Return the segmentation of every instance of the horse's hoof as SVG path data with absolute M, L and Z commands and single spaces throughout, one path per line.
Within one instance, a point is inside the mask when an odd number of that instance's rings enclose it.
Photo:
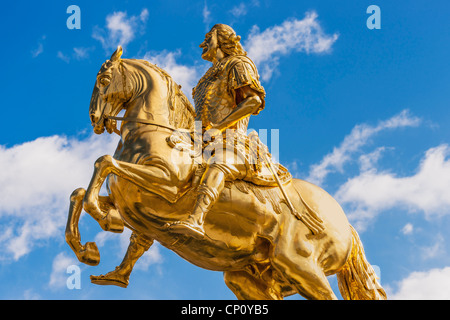
M 80 262 L 93 266 L 95 266 L 99 264 L 100 260 L 100 254 L 97 246 L 95 242 L 87 242 L 80 251 L 77 255 L 78 258 Z
M 107 275 L 102 275 L 96 276 L 92 275 L 90 276 L 91 282 L 91 283 L 99 285 L 115 285 L 123 288 L 127 288 L 128 284 L 128 282 L 123 279 L 115 279 L 109 276 L 109 274 L 105 274 Z

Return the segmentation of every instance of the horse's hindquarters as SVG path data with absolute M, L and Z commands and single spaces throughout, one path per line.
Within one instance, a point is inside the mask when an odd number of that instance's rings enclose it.
M 338 271 L 346 262 L 351 250 L 352 244 L 352 236 L 349 222 L 343 210 L 336 200 L 323 189 L 315 185 L 300 179 L 294 179 L 293 181 L 299 205 L 314 211 L 323 221 L 324 231 L 317 235 L 307 235 L 305 241 L 307 240 L 313 246 L 314 256 L 318 264 L 322 269 L 326 275 L 331 275 Z

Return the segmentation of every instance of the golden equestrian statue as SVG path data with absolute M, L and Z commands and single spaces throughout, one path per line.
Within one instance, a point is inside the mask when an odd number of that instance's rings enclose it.
M 297 293 L 308 299 L 337 299 L 326 277 L 336 273 L 340 291 L 344 299 L 386 299 L 386 295 L 364 253 L 363 246 L 356 231 L 349 223 L 341 207 L 327 192 L 308 182 L 293 178 L 285 167 L 273 163 L 271 155 L 255 133 L 246 134 L 250 116 L 258 114 L 264 107 L 265 92 L 259 81 L 257 69 L 240 44 L 240 37 L 227 25 L 217 24 L 204 37 L 202 58 L 213 64 L 193 90 L 195 110 L 180 88 L 164 70 L 144 60 L 121 58 L 123 50 L 120 46 L 102 66 L 98 74 L 90 103 L 89 115 L 95 133 L 118 133 L 121 139 L 113 156 L 104 155 L 95 162 L 93 175 L 87 189 L 79 188 L 72 193 L 65 237 L 80 262 L 96 266 L 101 258 L 95 242 L 82 244 L 78 224 L 83 209 L 94 218 L 105 231 L 122 232 L 125 226 L 132 231 L 129 247 L 120 265 L 106 275 L 90 276 L 94 284 L 127 287 L 134 264 L 150 247 L 155 240 L 188 261 L 202 268 L 223 272 L 225 283 L 239 299 L 280 299 Z M 109 196 L 100 196 L 99 191 L 106 181 Z M 121 110 L 125 110 L 123 117 L 117 116 Z

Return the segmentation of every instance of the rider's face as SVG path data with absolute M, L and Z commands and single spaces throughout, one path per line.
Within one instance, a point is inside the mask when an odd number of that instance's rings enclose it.
M 217 35 L 216 30 L 213 30 L 206 34 L 205 39 L 200 45 L 200 46 L 203 50 L 202 54 L 202 58 L 205 60 L 213 62 L 216 58 L 218 48 L 219 48 L 217 39 Z

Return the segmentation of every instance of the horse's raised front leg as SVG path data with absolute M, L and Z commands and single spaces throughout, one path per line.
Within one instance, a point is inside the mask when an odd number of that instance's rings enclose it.
M 84 245 L 81 244 L 81 239 L 78 226 L 79 219 L 83 208 L 83 200 L 87 191 L 82 188 L 74 190 L 70 197 L 70 205 L 65 234 L 66 241 L 75 253 L 79 261 L 91 265 L 97 265 L 100 260 L 99 252 L 95 242 L 88 242 Z M 124 224 L 120 216 L 109 197 L 105 196 L 98 196 L 98 202 L 101 214 L 101 224 L 104 230 L 114 232 L 122 232 L 124 228 Z
M 134 266 L 137 261 L 150 247 L 153 243 L 153 240 L 140 235 L 133 232 L 130 238 L 130 242 L 129 246 L 121 264 L 112 271 L 104 275 L 96 276 L 91 276 L 91 282 L 95 284 L 102 285 L 116 285 L 125 288 L 128 286 L 130 276 Z
M 81 244 L 81 239 L 78 226 L 80 215 L 81 215 L 83 199 L 86 191 L 82 187 L 74 191 L 70 197 L 70 205 L 67 223 L 65 233 L 65 237 L 66 241 L 72 249 L 76 255 L 79 261 L 86 264 L 95 266 L 99 264 L 100 259 L 100 255 L 97 247 L 95 242 L 88 242 L 84 245 Z
M 123 220 L 111 201 L 110 201 L 109 197 L 103 197 L 99 195 L 100 190 L 106 177 L 102 175 L 101 166 L 101 161 L 97 160 L 94 166 L 94 172 L 87 190 L 84 196 L 83 205 L 84 210 L 92 216 L 99 224 L 103 230 L 118 233 L 123 232 L 124 226 Z
M 150 161 L 144 165 L 125 162 L 113 159 L 109 154 L 101 157 L 95 162 L 93 175 L 85 196 L 83 205 L 85 210 L 95 218 L 106 231 L 103 225 L 115 223 L 103 214 L 99 204 L 99 194 L 101 187 L 109 174 L 114 174 L 133 183 L 146 190 L 157 194 L 171 202 L 176 201 L 183 187 L 179 185 L 176 175 L 173 174 L 161 164 L 161 161 L 155 161 L 155 165 L 152 165 Z

